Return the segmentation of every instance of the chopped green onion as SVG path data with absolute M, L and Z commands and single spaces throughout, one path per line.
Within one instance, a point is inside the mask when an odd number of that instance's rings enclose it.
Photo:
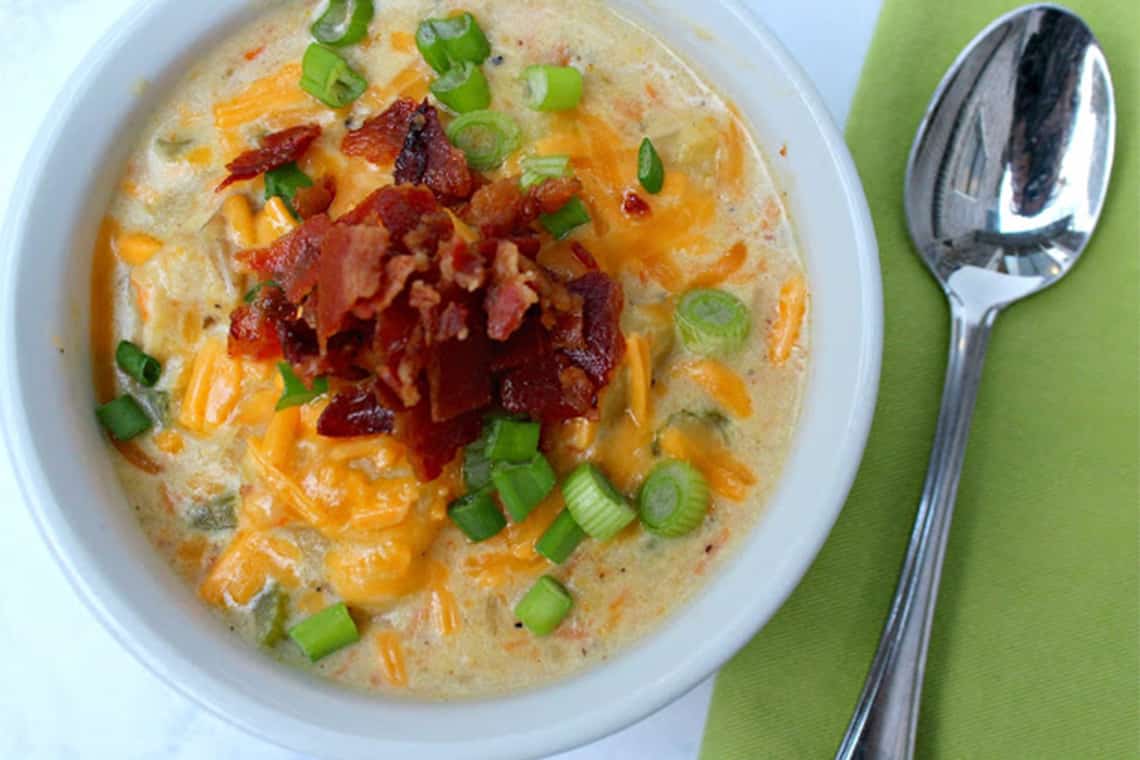
M 150 417 L 163 425 L 167 425 L 170 417 L 170 392 L 150 389 L 142 393 L 138 401 Z
M 116 351 L 116 363 L 122 371 L 141 384 L 147 387 L 153 387 L 157 382 L 161 374 L 161 364 L 154 358 L 145 353 L 137 345 L 123 339 L 118 345 Z
M 153 426 L 153 422 L 136 400 L 127 393 L 112 401 L 98 407 L 96 413 L 98 420 L 115 440 L 126 441 L 134 438 L 150 430 Z
M 347 61 L 334 51 L 317 43 L 313 43 L 307 49 L 302 60 L 302 77 L 299 84 L 301 88 L 332 108 L 342 108 L 361 96 L 367 88 L 367 82 L 361 75 L 351 68 Z
M 253 615 L 256 637 L 259 644 L 271 648 L 285 637 L 285 625 L 288 615 L 288 596 L 277 585 L 272 585 L 257 597 L 253 609 Z
M 578 70 L 569 66 L 533 65 L 527 67 L 523 73 L 527 88 L 527 106 L 534 110 L 551 112 L 569 110 L 574 108 L 579 104 L 583 89 L 583 78 Z
M 245 303 L 250 304 L 254 302 L 263 288 L 270 287 L 280 288 L 279 283 L 271 279 L 256 283 L 254 286 L 247 291 L 243 298 Z
M 657 194 L 662 190 L 664 183 L 664 168 L 660 157 L 650 139 L 646 136 L 640 146 L 638 156 L 638 175 L 639 181 L 643 188 L 651 194 Z
M 264 177 L 265 187 L 265 199 L 268 200 L 276 196 L 281 198 L 292 215 L 297 218 L 297 214 L 293 206 L 293 201 L 297 190 L 303 187 L 310 187 L 314 184 L 312 179 L 301 170 L 293 161 L 265 173 Z
M 517 618 L 536 636 L 546 636 L 553 632 L 569 613 L 573 605 L 573 599 L 569 592 L 561 583 L 549 576 L 542 576 L 517 604 L 514 611 Z
M 574 229 L 591 221 L 591 217 L 583 201 L 579 197 L 574 197 L 556 212 L 540 215 L 539 220 L 540 224 L 557 240 L 565 239 Z
M 444 74 L 451 69 L 453 64 L 482 64 L 490 54 L 491 48 L 489 42 L 472 14 L 464 13 L 460 16 L 444 19 L 428 19 L 420 23 L 417 29 L 416 38 L 417 47 L 429 65 L 439 74 Z
M 289 629 L 288 634 L 309 658 L 314 662 L 342 648 L 359 640 L 359 632 L 345 604 L 341 602 L 309 617 Z
M 564 563 L 585 538 L 586 534 L 574 519 L 569 510 L 563 510 L 535 544 L 535 551 L 556 564 Z
M 237 528 L 237 520 L 236 509 L 238 497 L 234 494 L 227 494 L 208 501 L 195 504 L 188 508 L 186 514 L 186 522 L 191 528 L 204 531 L 216 531 Z
M 493 464 L 486 456 L 486 440 L 484 436 L 465 447 L 464 452 L 463 471 L 465 484 L 470 491 L 474 491 L 487 487 L 491 482 L 491 472 Z
M 567 478 L 562 487 L 567 507 L 580 527 L 591 537 L 603 541 L 611 539 L 637 517 L 636 513 L 626 500 L 593 464 L 585 463 L 574 470 Z
M 482 70 L 473 63 L 467 62 L 456 66 L 430 84 L 430 90 L 441 103 L 457 113 L 462 114 L 487 108 L 491 101 L 490 89 Z
M 506 525 L 506 520 L 496 504 L 490 488 L 484 489 L 470 493 L 452 502 L 447 511 L 450 518 L 470 540 L 477 543 L 490 538 L 499 533 Z
M 638 503 L 641 520 L 651 532 L 668 537 L 679 537 L 692 532 L 703 522 L 709 506 L 709 488 L 703 474 L 690 464 L 679 460 L 666 460 L 657 464 L 650 472 L 642 486 L 638 498 Z
M 297 376 L 289 362 L 278 362 L 278 367 L 284 383 L 284 391 L 276 406 L 278 411 L 291 407 L 303 405 L 328 392 L 328 379 L 323 377 L 316 377 L 310 389 Z
M 540 423 L 521 421 L 505 418 L 497 418 L 490 423 L 486 436 L 486 457 L 493 462 L 526 462 L 531 460 L 537 452 L 541 429 Z
M 549 463 L 542 454 L 535 454 L 530 461 L 522 464 L 497 463 L 492 470 L 492 481 L 507 512 L 516 524 L 523 522 L 533 509 L 547 497 L 557 484 L 557 478 Z
M 470 167 L 478 171 L 486 171 L 499 167 L 508 155 L 518 148 L 522 138 L 521 130 L 515 121 L 509 116 L 499 112 L 487 110 L 478 110 L 463 114 L 450 123 L 446 129 L 448 139 L 466 155 Z
M 349 46 L 361 41 L 366 36 L 368 28 L 374 14 L 374 5 L 372 0 L 354 0 L 351 16 L 348 10 L 348 0 L 329 0 L 329 5 L 325 11 L 310 28 L 312 36 L 320 42 L 335 47 Z
M 751 320 L 748 308 L 740 299 L 725 291 L 713 289 L 699 289 L 688 292 L 682 297 L 675 310 L 675 320 L 686 347 L 698 354 L 727 354 L 740 350 L 750 332 Z
M 535 156 L 524 158 L 521 163 L 523 171 L 520 183 L 521 187 L 525 190 L 548 179 L 557 178 L 565 178 L 572 175 L 569 166 L 571 157 L 564 155 L 553 155 L 551 156 Z

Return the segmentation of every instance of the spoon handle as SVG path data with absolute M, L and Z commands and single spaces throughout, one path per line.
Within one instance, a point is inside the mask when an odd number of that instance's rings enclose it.
M 998 309 L 973 309 L 951 294 L 952 333 L 946 378 L 931 458 L 912 534 L 891 609 L 854 715 L 836 755 L 836 760 L 907 760 L 913 757 L 920 698 L 927 650 L 943 559 L 988 340 Z

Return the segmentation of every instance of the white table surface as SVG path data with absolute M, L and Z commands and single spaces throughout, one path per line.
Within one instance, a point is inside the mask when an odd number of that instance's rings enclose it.
M 131 658 L 95 621 L 59 572 L 24 508 L 5 452 L 0 450 L 0 576 L 4 581 L 0 589 L 0 758 L 113 758 L 282 760 L 301 757 L 242 733 L 174 692 Z M 0 214 L 12 193 L 18 193 L 17 174 L 27 147 L 32 143 L 57 91 L 88 50 L 131 4 L 146 0 L 0 0 L 0 80 L 6 93 L 0 123 Z M 808 71 L 838 122 L 844 121 L 882 0 L 746 0 L 754 5 L 770 27 Z M 697 755 L 712 687 L 711 680 L 649 719 L 605 740 L 560 756 L 557 760 L 689 760 Z

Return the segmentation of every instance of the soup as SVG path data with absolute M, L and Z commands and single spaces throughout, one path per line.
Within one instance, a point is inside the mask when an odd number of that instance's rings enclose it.
M 142 131 L 108 211 L 94 254 L 92 340 L 98 408 L 128 500 L 157 550 L 234 633 L 265 653 L 353 687 L 430 698 L 478 697 L 531 687 L 603 662 L 683 608 L 756 521 L 786 456 L 805 377 L 807 287 L 781 197 L 745 124 L 729 102 L 655 38 L 598 3 L 523 2 L 391 0 L 382 4 L 277 2 L 191 67 Z

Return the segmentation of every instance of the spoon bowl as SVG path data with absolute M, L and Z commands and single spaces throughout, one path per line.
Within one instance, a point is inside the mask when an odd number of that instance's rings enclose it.
M 1115 120 L 1112 84 L 1105 57 L 1089 27 L 1071 12 L 1053 5 L 1035 5 L 1009 14 L 992 23 L 958 59 L 934 95 L 911 152 L 906 179 L 906 210 L 911 237 L 924 262 L 949 293 L 972 287 L 974 298 L 1001 306 L 1052 285 L 1073 267 L 1090 238 L 1103 206 L 1113 159 Z
M 926 657 L 942 565 L 989 336 L 999 312 L 1009 304 L 1052 285 L 1072 269 L 1093 234 L 1107 191 L 1114 151 L 1115 113 L 1111 80 L 1103 52 L 1089 28 L 1073 13 L 1052 5 L 1032 5 L 1001 17 L 980 33 L 955 62 L 933 97 L 911 152 L 905 191 L 908 224 L 917 252 L 946 292 L 951 312 L 950 350 L 942 401 L 926 479 L 896 593 L 860 699 L 836 756 L 837 760 L 907 760 L 913 756 Z

